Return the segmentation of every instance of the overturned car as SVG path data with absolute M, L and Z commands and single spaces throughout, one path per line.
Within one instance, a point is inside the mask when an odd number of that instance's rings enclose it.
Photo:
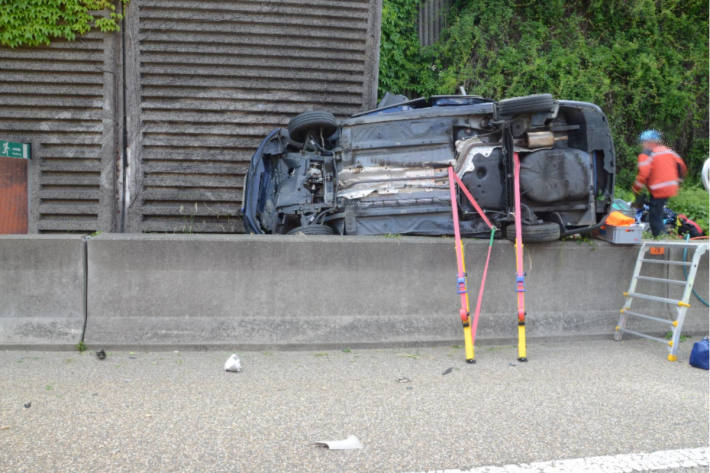
M 305 112 L 293 118 L 286 129 L 275 129 L 265 138 L 253 156 L 244 184 L 243 213 L 246 230 L 254 233 L 370 235 L 385 234 L 450 235 L 453 231 L 447 169 L 451 165 L 493 223 L 513 239 L 513 152 L 520 153 L 523 238 L 527 241 L 547 241 L 592 229 L 601 222 L 613 200 L 615 155 L 607 120 L 600 108 L 590 103 L 556 100 L 548 93 L 497 101 L 474 96 L 439 96 L 409 100 L 401 96 L 387 96 L 378 109 L 354 115 L 339 123 L 332 114 L 319 111 Z M 461 233 L 472 236 L 489 233 L 487 227 L 466 199 L 459 199 Z

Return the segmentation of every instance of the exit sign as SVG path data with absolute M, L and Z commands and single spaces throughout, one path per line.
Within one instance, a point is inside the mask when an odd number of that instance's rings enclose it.
M 31 149 L 30 144 L 24 143 L 19 143 L 1 140 L 0 141 L 0 157 L 4 157 L 24 159 L 31 159 Z

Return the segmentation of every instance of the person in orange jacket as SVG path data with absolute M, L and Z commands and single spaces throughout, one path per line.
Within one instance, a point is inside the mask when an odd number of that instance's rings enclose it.
M 661 134 L 656 130 L 646 130 L 640 134 L 639 141 L 643 150 L 638 157 L 638 173 L 631 190 L 636 194 L 647 187 L 651 195 L 649 215 L 649 221 L 652 233 L 655 237 L 664 232 L 663 216 L 664 208 L 668 198 L 677 195 L 680 183 L 687 173 L 687 167 L 682 158 L 670 148 L 662 144 Z

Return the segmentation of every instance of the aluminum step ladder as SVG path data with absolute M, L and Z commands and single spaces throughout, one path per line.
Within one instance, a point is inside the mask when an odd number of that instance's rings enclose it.
M 668 361 L 677 361 L 678 347 L 683 325 L 687 311 L 701 257 L 709 249 L 709 243 L 683 242 L 673 241 L 669 242 L 649 241 L 644 241 L 639 250 L 633 274 L 628 291 L 622 293 L 626 298 L 626 302 L 620 312 L 620 318 L 614 336 L 615 340 L 620 341 L 624 333 L 660 342 L 668 346 Z M 670 340 L 653 336 L 638 331 L 626 329 L 627 319 L 631 316 L 669 325 L 672 335 Z M 636 312 L 631 310 L 632 303 L 634 299 L 651 301 L 672 306 L 676 310 L 675 319 L 671 320 Z M 636 292 L 639 280 L 684 287 L 682 297 L 678 299 L 647 294 Z M 664 265 L 668 267 L 679 266 L 688 268 L 687 278 L 682 280 L 647 276 L 640 274 L 644 265 Z M 688 261 L 648 258 L 646 253 L 653 248 L 664 248 L 663 252 L 668 249 L 668 257 L 674 248 L 685 248 L 693 251 L 692 258 Z

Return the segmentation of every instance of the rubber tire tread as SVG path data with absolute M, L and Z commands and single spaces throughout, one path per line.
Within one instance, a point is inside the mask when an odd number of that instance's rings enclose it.
M 310 111 L 302 113 L 291 119 L 288 125 L 288 131 L 291 138 L 297 142 L 304 142 L 309 130 L 315 130 L 322 129 L 324 133 L 325 138 L 330 137 L 337 129 L 337 121 L 334 115 L 330 112 L 318 111 Z
M 552 94 L 538 94 L 526 96 L 505 99 L 498 102 L 497 108 L 499 117 L 511 117 L 516 115 L 543 112 L 551 112 L 554 108 L 554 100 Z
M 301 233 L 305 235 L 331 235 L 335 234 L 335 230 L 331 227 L 327 225 L 317 224 L 310 224 L 312 225 L 301 226 L 295 227 L 288 232 L 289 235 Z
M 522 225 L 522 235 L 523 243 L 549 242 L 559 240 L 561 236 L 561 229 L 559 224 L 552 222 L 545 222 L 545 223 L 534 225 Z M 514 224 L 509 224 L 505 230 L 506 238 L 514 242 L 516 237 Z

